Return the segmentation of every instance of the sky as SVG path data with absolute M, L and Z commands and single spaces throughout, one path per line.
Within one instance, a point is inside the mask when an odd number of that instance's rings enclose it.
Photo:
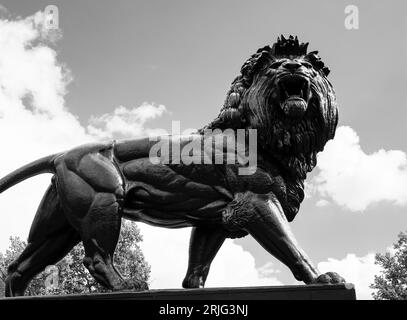
M 329 77 L 335 88 L 339 104 L 339 124 L 336 136 L 318 157 L 318 166 L 308 177 L 306 187 L 307 195 L 295 220 L 291 225 L 300 244 L 321 271 L 338 271 L 347 281 L 355 284 L 358 298 L 370 298 L 371 291 L 368 287 L 380 269 L 374 263 L 374 253 L 387 251 L 395 241 L 399 232 L 407 230 L 407 181 L 406 98 L 407 62 L 404 58 L 407 52 L 405 12 L 407 5 L 402 1 L 325 1 L 321 0 L 297 1 L 240 1 L 236 0 L 204 1 L 175 0 L 171 1 L 90 0 L 82 1 L 0 0 L 0 141 L 3 151 L 0 160 L 0 177 L 39 157 L 90 141 L 132 137 L 171 130 L 171 120 L 181 121 L 181 129 L 202 127 L 217 115 L 231 82 L 238 73 L 243 62 L 260 47 L 274 42 L 279 34 L 296 34 L 301 41 L 308 42 L 310 50 L 317 50 L 331 70 Z M 287 268 L 270 255 L 250 237 L 237 240 L 228 240 L 215 259 L 207 282 L 208 286 L 278 285 L 297 283 Z M 186 268 L 189 229 L 163 230 L 139 224 L 144 235 L 143 250 L 152 267 L 152 288 L 180 287 Z M 50 178 L 47 174 L 26 181 L 0 195 L 0 250 L 7 248 L 9 235 L 26 237 L 37 206 Z M 44 29 L 42 12 L 48 4 L 56 4 L 59 14 L 59 29 L 57 35 Z M 345 7 L 356 4 L 359 14 L 359 29 L 345 29 Z M 171 261 L 171 269 L 167 268 L 166 260 Z

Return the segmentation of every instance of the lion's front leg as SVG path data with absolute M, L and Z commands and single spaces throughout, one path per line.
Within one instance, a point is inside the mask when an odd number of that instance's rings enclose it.
M 195 288 L 204 287 L 205 282 L 212 262 L 218 251 L 227 237 L 228 232 L 222 227 L 205 227 L 202 226 L 198 227 L 194 227 L 191 232 L 191 237 L 190 241 L 189 254 L 188 269 L 182 284 L 183 288 Z
M 225 212 L 223 218 L 225 225 L 233 231 L 243 229 L 250 233 L 267 251 L 290 268 L 295 278 L 308 284 L 321 282 L 322 283 L 335 283 L 344 282 L 344 279 L 335 273 L 330 273 L 320 276 L 319 273 L 305 253 L 299 246 L 291 231 L 283 211 L 276 197 L 272 194 L 259 195 L 249 192 L 245 192 L 237 195 Z

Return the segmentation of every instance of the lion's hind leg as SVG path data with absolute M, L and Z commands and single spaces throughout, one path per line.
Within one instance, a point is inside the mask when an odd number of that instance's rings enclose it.
M 139 290 L 148 289 L 147 284 L 124 279 L 115 266 L 113 260 L 114 253 L 120 233 L 121 221 L 121 217 L 119 213 L 119 205 L 114 194 L 101 192 L 94 195 L 93 201 L 90 207 L 80 223 L 80 234 L 85 250 L 84 264 L 94 278 L 100 283 L 106 287 L 113 290 L 135 289 Z
M 81 235 L 85 250 L 84 264 L 95 279 L 100 283 L 110 289 L 117 290 L 124 289 L 128 287 L 125 281 L 113 264 L 113 256 L 120 232 L 121 218 L 119 214 L 119 207 L 114 195 L 107 193 L 99 193 L 94 196 L 92 204 L 85 216 L 81 222 Z
M 121 223 L 121 207 L 124 197 L 124 187 L 120 173 L 109 157 L 104 154 L 79 149 L 67 154 L 56 164 L 57 186 L 61 204 L 68 219 L 79 233 L 85 249 L 84 265 L 99 283 L 112 290 L 135 289 L 147 288 L 141 284 L 125 280 L 115 267 L 113 261 L 114 252 L 119 238 Z
M 79 240 L 79 235 L 68 223 L 59 206 L 58 199 L 53 183 L 46 192 L 38 209 L 29 234 L 28 245 L 20 255 L 8 268 L 8 275 L 6 279 L 6 296 L 19 296 L 23 295 L 26 288 L 33 277 L 42 271 L 47 266 L 57 262 L 66 255 Z

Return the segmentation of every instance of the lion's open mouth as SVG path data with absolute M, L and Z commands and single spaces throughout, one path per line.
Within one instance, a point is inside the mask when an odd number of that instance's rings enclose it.
M 310 84 L 307 78 L 299 75 L 287 75 L 280 79 L 279 83 L 280 95 L 281 107 L 285 114 L 290 117 L 297 118 L 303 116 L 307 108 L 308 103 L 310 95 Z

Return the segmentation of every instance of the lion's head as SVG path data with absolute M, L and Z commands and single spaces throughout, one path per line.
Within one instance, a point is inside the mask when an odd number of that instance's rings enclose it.
M 334 137 L 336 127 L 338 119 L 335 95 L 333 88 L 327 77 L 329 71 L 320 58 L 317 51 L 307 53 L 308 43 L 299 43 L 297 37 L 290 36 L 286 39 L 282 35 L 272 47 L 268 46 L 261 48 L 244 63 L 241 69 L 241 73 L 233 82 L 219 116 L 205 128 L 218 128 L 222 129 L 231 128 L 255 128 L 258 132 L 258 146 L 261 150 L 281 163 L 291 173 L 303 179 L 316 165 L 316 154 L 323 149 L 326 142 Z

